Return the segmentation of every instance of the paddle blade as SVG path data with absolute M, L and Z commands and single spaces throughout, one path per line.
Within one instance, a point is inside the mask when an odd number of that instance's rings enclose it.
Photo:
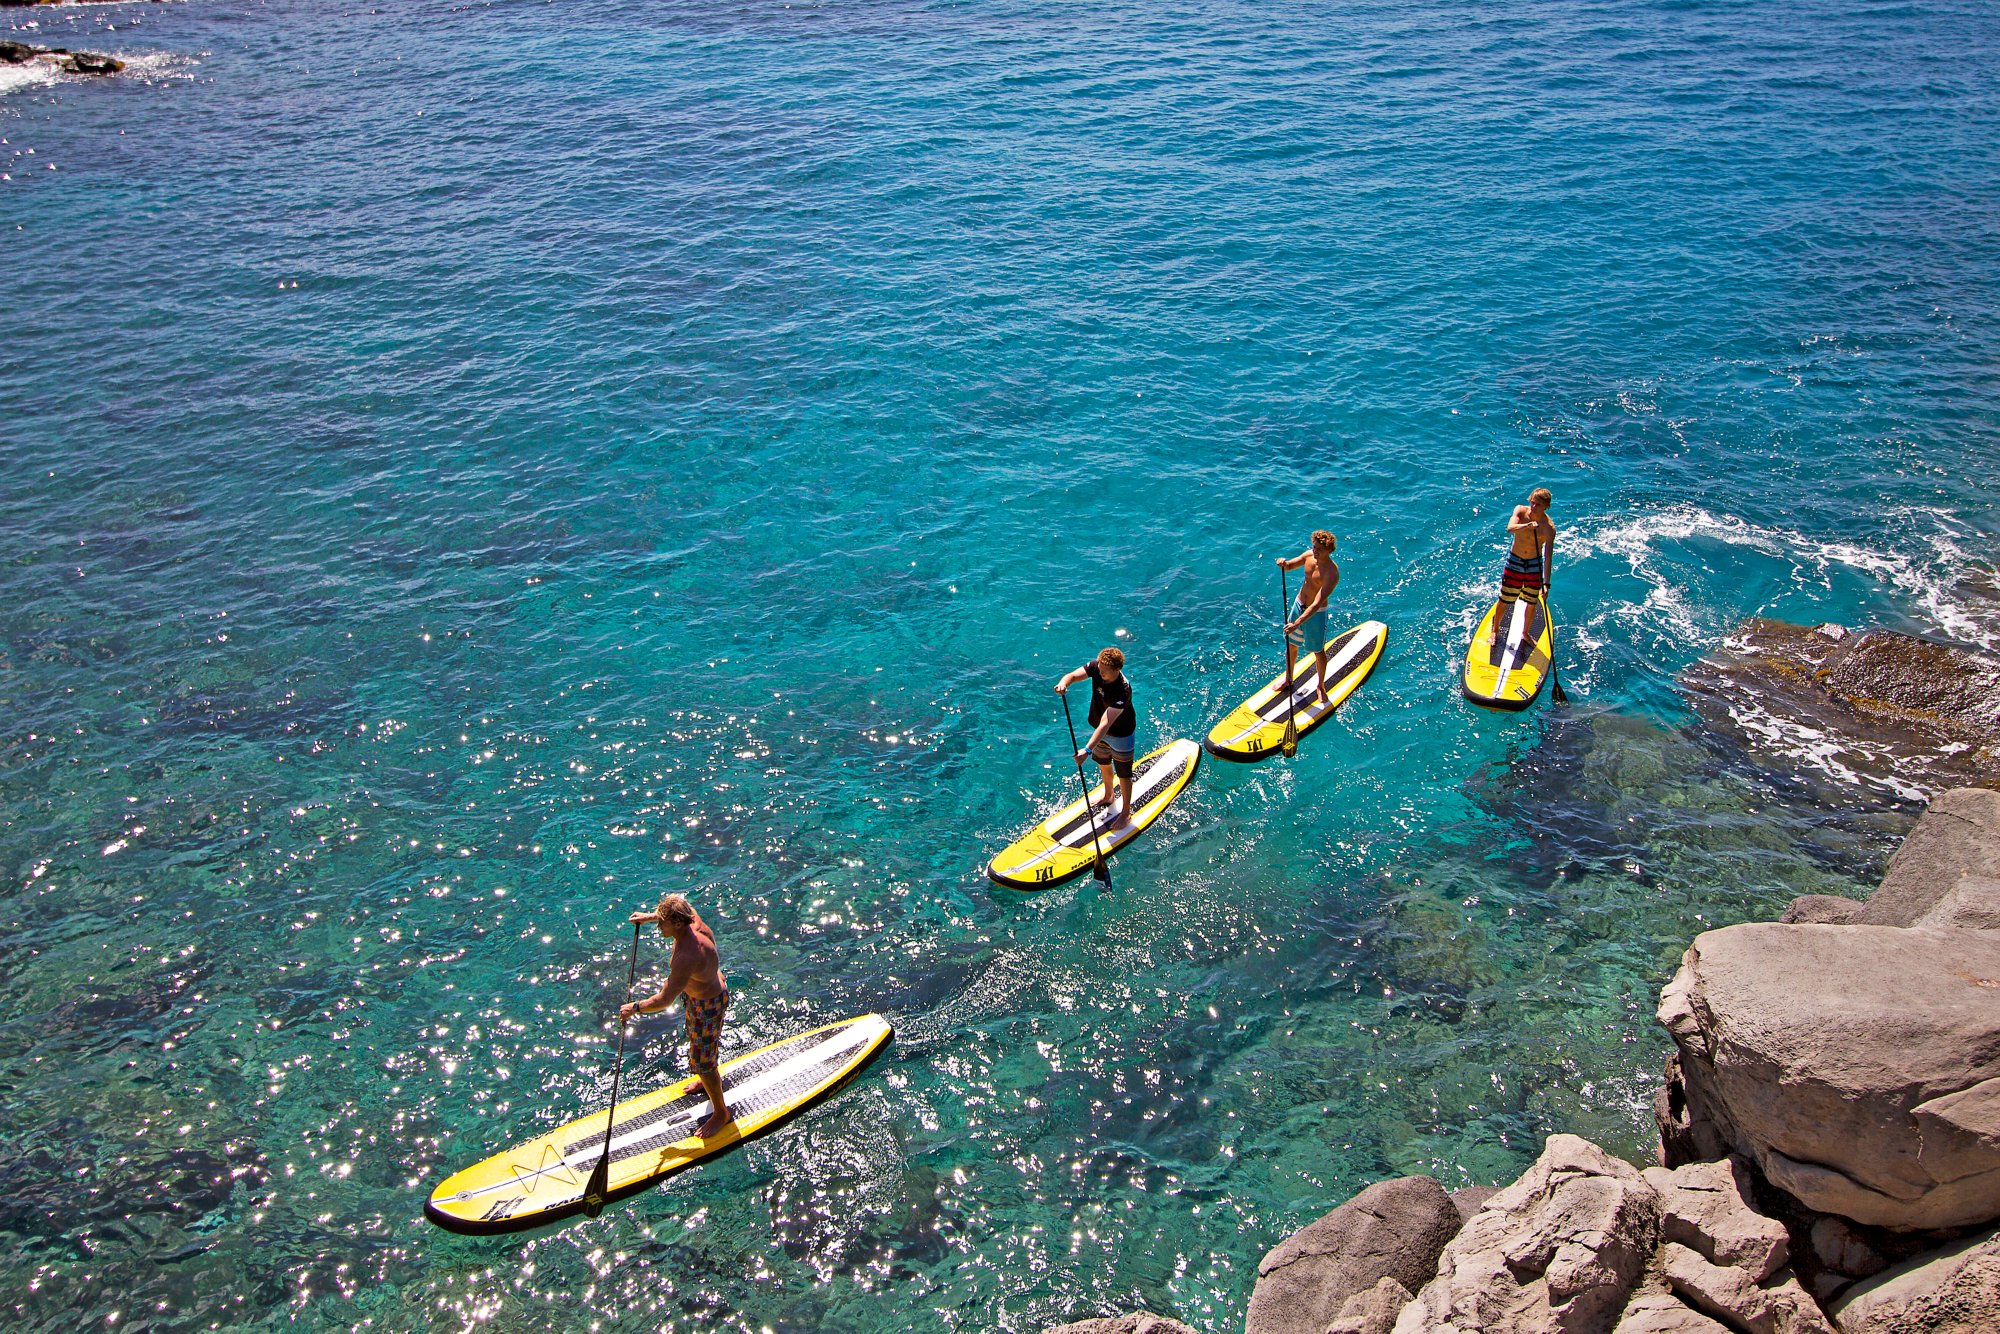
M 1288 758 L 1293 757 L 1297 750 L 1298 735 L 1294 719 L 1288 717 L 1281 744 L 1282 753 Z
M 1562 688 L 1560 681 L 1557 679 L 1552 682 L 1552 701 L 1557 705 L 1567 705 L 1569 701 L 1568 693 Z
M 605 1203 L 608 1195 L 608 1182 L 609 1154 L 608 1149 L 599 1159 L 586 1186 L 584 1194 L 584 1213 L 593 1218 L 599 1214 Z
M 1093 878 L 1108 888 L 1112 885 L 1106 861 L 1101 854 L 1096 859 L 1093 870 Z

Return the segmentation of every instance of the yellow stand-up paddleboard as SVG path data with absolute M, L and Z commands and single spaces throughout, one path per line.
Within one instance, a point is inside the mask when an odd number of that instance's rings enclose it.
M 1098 845 L 1107 857 L 1136 838 L 1166 810 L 1194 776 L 1202 751 L 1194 741 L 1181 738 L 1151 752 L 1135 761 L 1133 779 L 1135 814 L 1128 823 L 1109 825 L 1105 788 L 1100 784 L 1090 791 L 1089 802 L 1095 813 L 1097 836 L 1093 843 L 1092 821 L 1081 798 L 1064 807 L 993 858 L 986 872 L 999 885 L 1026 890 L 1050 889 L 1092 869 Z
M 862 1067 L 892 1036 L 891 1026 L 880 1015 L 868 1014 L 809 1031 L 723 1064 L 720 1073 L 734 1122 L 706 1141 L 693 1134 L 710 1113 L 708 1099 L 694 1076 L 619 1103 L 613 1111 L 607 1199 L 629 1194 L 754 1135 L 836 1089 Z M 539 1226 L 585 1210 L 584 1191 L 606 1144 L 606 1115 L 601 1112 L 573 1122 L 451 1175 L 435 1188 L 424 1209 L 429 1220 L 453 1232 L 476 1234 L 511 1232 Z
M 1261 761 L 1281 752 L 1283 738 L 1289 717 L 1301 739 L 1332 714 L 1372 672 L 1386 645 L 1387 625 L 1371 619 L 1328 641 L 1319 653 L 1302 654 L 1295 663 L 1288 700 L 1283 672 L 1216 724 L 1205 741 L 1207 751 L 1221 759 L 1243 762 Z M 1324 657 L 1327 702 L 1318 699 L 1315 663 Z
M 1545 603 L 1540 597 L 1515 600 L 1501 632 L 1490 646 L 1484 640 L 1504 605 L 1497 601 L 1483 618 L 1469 646 L 1462 682 L 1462 692 L 1469 701 L 1486 708 L 1515 711 L 1526 708 L 1537 696 L 1549 674 L 1553 659 L 1553 626 Z

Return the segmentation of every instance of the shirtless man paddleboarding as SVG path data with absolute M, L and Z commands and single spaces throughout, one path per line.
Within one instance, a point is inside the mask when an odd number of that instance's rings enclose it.
M 657 922 L 659 933 L 673 943 L 670 973 L 655 996 L 621 1006 L 620 1023 L 634 1015 L 663 1012 L 677 996 L 684 996 L 684 1011 L 689 1040 L 689 1060 L 709 1099 L 712 1112 L 695 1133 L 704 1140 L 718 1133 L 733 1120 L 719 1076 L 719 1041 L 730 994 L 719 965 L 719 953 L 711 930 L 682 895 L 666 894 L 652 912 L 634 912 L 629 919 L 635 925 Z
M 1547 488 L 1537 488 L 1531 492 L 1528 504 L 1516 506 L 1507 526 L 1511 542 L 1502 577 L 1498 609 L 1483 641 L 1489 647 L 1494 643 L 1502 623 L 1510 617 L 1515 603 L 1524 597 L 1541 595 L 1546 591 L 1552 568 L 1553 550 L 1557 529 L 1547 515 L 1552 502 L 1552 494 Z
M 1311 535 L 1309 548 L 1300 555 L 1290 558 L 1278 558 L 1276 562 L 1281 570 L 1303 569 L 1305 573 L 1289 619 L 1284 626 L 1286 638 L 1286 682 L 1291 681 L 1298 654 L 1302 649 L 1316 654 L 1315 666 L 1318 703 L 1325 704 L 1328 700 L 1325 683 L 1326 616 L 1328 601 L 1340 578 L 1340 569 L 1331 556 L 1335 548 L 1335 536 L 1326 530 L 1315 530 Z

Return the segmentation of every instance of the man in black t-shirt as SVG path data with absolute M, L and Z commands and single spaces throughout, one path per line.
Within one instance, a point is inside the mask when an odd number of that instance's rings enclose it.
M 1055 685 L 1056 693 L 1065 694 L 1069 686 L 1088 677 L 1093 686 L 1088 718 L 1093 729 L 1089 739 L 1075 757 L 1080 762 L 1088 756 L 1100 765 L 1105 792 L 1112 793 L 1116 775 L 1118 796 L 1111 801 L 1109 825 L 1115 826 L 1130 820 L 1133 806 L 1133 761 L 1136 716 L 1130 681 L 1123 676 L 1124 655 L 1116 647 L 1106 647 L 1091 661 L 1063 676 Z

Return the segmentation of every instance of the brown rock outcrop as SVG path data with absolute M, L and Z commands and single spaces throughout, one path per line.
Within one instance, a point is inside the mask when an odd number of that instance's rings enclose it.
M 1682 673 L 1681 684 L 1707 724 L 1752 748 L 1796 763 L 1811 749 L 1828 750 L 1836 767 L 1900 790 L 1930 791 L 1966 783 L 2000 784 L 2000 662 L 1974 650 L 1883 630 L 1854 634 L 1835 626 L 1807 627 L 1757 617 L 1743 624 L 1717 652 Z M 1813 748 L 1798 745 L 1800 738 L 1816 738 Z
M 1703 933 L 1662 995 L 1658 1016 L 1676 1041 L 1678 1084 L 1664 1100 L 1663 1146 L 1670 1157 L 1691 1148 L 1704 1157 L 1723 1146 L 1747 1157 L 1767 1180 L 1810 1209 L 1900 1231 L 1964 1227 L 2000 1217 L 2000 933 L 1863 926 L 1758 924 Z
M 1832 1308 L 1833 1319 L 1841 1334 L 1989 1334 L 2000 1329 L 2000 1236 L 1991 1230 L 1913 1259 L 1849 1290 Z
M 1197 1334 L 1190 1327 L 1176 1320 L 1145 1313 L 1130 1313 L 1117 1316 L 1075 1322 L 1048 1328 L 1043 1334 Z
M 1378 1183 L 1274 1247 L 1261 1261 L 1246 1320 L 1246 1334 L 1321 1334 L 1341 1315 L 1348 1299 L 1375 1289 L 1382 1278 L 1394 1279 L 1409 1292 L 1421 1287 L 1435 1273 L 1440 1253 L 1461 1227 L 1460 1214 L 1440 1185 L 1430 1177 L 1409 1177 Z
M 1612 1327 L 1642 1277 L 1660 1234 L 1660 1200 L 1638 1170 L 1574 1135 L 1551 1135 L 1542 1156 L 1519 1180 L 1492 1198 L 1445 1248 L 1434 1277 L 1398 1317 L 1394 1334 L 1600 1334 Z

